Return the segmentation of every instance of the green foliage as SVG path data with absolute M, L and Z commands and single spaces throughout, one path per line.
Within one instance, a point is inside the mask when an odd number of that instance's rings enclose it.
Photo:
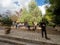
M 52 11 L 51 12 L 54 16 L 55 14 L 54 19 L 55 19 L 54 22 L 56 24 L 60 24 L 60 17 L 59 19 L 60 15 L 59 17 L 60 13 L 60 0 L 49 0 L 49 1 L 51 5 L 49 9 L 50 11 L 48 12 Z
M 35 2 L 33 1 L 32 0 L 29 4 L 29 11 L 32 12 L 30 11 L 34 12 L 31 10 L 34 10 L 37 6 Z
M 49 26 L 52 26 L 56 23 L 54 23 L 55 19 L 55 16 L 52 11 L 53 11 L 53 8 L 51 7 L 47 8 L 46 9 L 46 13 L 44 17 L 42 18 L 45 18 L 46 21 Z
M 60 24 L 60 15 L 59 15 L 55 17 L 55 22 L 56 24 Z
M 24 7 L 21 13 L 20 20 L 20 22 L 25 22 L 26 21 L 30 24 L 28 25 L 32 25 L 32 21 L 33 23 L 34 21 L 38 23 L 39 22 L 41 21 L 42 17 L 41 11 L 40 11 L 38 7 L 34 1 L 31 1 L 29 4 L 29 10 L 27 11 Z
M 50 22 L 49 22 L 48 26 L 54 26 L 55 24 L 56 23 Z
M 6 26 L 11 26 L 12 24 L 12 20 L 8 17 L 2 17 L 1 23 Z
M 56 8 L 60 7 L 60 0 L 49 0 L 50 2 L 54 7 L 55 8 Z
M 20 22 L 29 21 L 32 16 L 30 15 L 28 11 L 24 8 L 22 11 L 20 19 Z
M 31 1 L 29 4 L 29 11 L 32 16 L 31 20 L 34 22 L 35 21 L 36 22 L 40 22 L 42 16 L 41 12 L 38 7 L 34 1 Z
M 51 11 L 48 9 L 47 9 L 45 17 L 46 18 L 48 22 L 54 22 L 55 18 L 55 15 L 51 12 L 53 11 Z

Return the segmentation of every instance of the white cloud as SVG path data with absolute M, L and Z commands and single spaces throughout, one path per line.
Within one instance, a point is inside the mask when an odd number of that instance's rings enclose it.
M 28 3 L 32 0 L 0 0 L 0 10 L 3 10 L 1 11 L 0 12 L 3 12 L 5 9 L 10 10 L 18 10 L 23 7 L 27 8 L 28 10 Z M 16 3 L 13 2 L 18 2 L 18 4 Z M 18 7 L 18 5 L 19 5 L 19 6 Z
M 1 2 L 3 7 L 6 7 L 10 5 L 11 4 L 11 0 L 2 0 Z
M 0 13 L 6 12 L 6 10 L 12 10 L 13 11 L 18 10 L 19 12 L 19 9 L 24 7 L 25 8 L 28 10 L 28 3 L 32 0 L 0 0 Z M 42 12 L 42 16 L 43 15 L 47 12 L 44 10 L 46 10 L 45 6 L 49 6 L 49 4 L 44 4 L 46 5 L 38 6 Z M 15 4 L 15 2 L 16 2 L 16 3 Z
M 50 7 L 50 4 L 44 4 L 46 5 L 38 6 L 42 13 L 42 15 L 45 15 L 46 13 L 46 6 L 49 7 Z
M 45 9 L 45 7 L 43 6 L 38 6 L 40 9 L 42 13 L 43 16 L 46 12 Z

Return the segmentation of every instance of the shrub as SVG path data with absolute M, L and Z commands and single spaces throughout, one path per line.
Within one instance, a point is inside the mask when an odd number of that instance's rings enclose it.
M 2 17 L 1 23 L 3 24 L 1 25 L 7 26 L 11 26 L 12 24 L 12 20 L 8 17 Z

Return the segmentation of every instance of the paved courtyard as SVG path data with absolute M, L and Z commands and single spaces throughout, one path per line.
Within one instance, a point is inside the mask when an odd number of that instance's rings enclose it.
M 60 31 L 50 30 L 49 31 L 47 30 L 48 35 L 47 33 L 48 37 L 49 39 L 50 37 L 50 40 L 46 40 L 46 39 L 41 37 L 41 31 L 40 30 L 32 31 L 25 30 L 19 29 L 12 29 L 10 34 L 7 35 L 3 33 L 5 33 L 5 30 L 0 30 L 0 35 L 4 35 L 14 37 L 26 39 L 37 41 L 45 42 L 55 44 L 59 44 L 60 45 Z

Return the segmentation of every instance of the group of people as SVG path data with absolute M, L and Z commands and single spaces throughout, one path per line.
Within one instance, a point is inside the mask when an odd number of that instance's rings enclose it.
M 46 23 L 43 19 L 42 22 L 41 22 L 38 24 L 40 28 L 41 26 L 41 33 L 42 31 L 41 35 L 42 33 L 42 38 L 43 38 L 45 34 L 45 38 L 48 39 L 47 36 L 46 27 Z M 29 29 L 27 30 L 30 30 L 30 26 L 27 21 L 26 23 L 25 21 L 24 26 L 25 26 Z M 37 23 L 34 23 L 32 22 L 34 26 L 33 31 L 37 30 L 36 29 L 36 27 Z M 17 25 L 16 23 L 16 27 L 17 29 Z
M 40 21 L 39 25 L 38 23 L 39 27 L 41 27 L 41 33 L 42 31 L 41 35 L 42 33 L 42 38 L 43 38 L 45 34 L 45 38 L 48 39 L 46 29 L 46 23 L 43 19 L 41 23 Z M 25 26 L 29 28 L 27 29 L 30 30 L 30 25 L 26 22 L 25 21 Z M 33 30 L 34 30 L 35 32 L 36 28 L 37 23 L 34 24 L 33 22 L 34 26 Z

